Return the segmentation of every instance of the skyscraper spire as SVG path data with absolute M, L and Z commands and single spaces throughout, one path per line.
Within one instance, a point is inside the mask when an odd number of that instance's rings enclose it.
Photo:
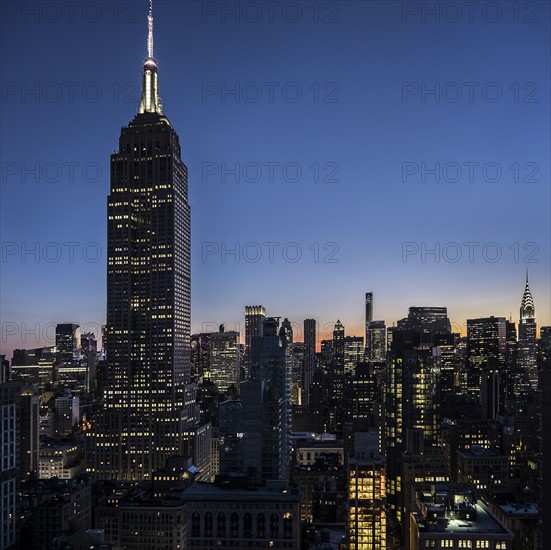
M 148 19 L 148 57 L 149 59 L 153 59 L 153 25 L 152 4 L 152 0 L 150 0 L 149 12 Z
M 139 108 L 139 113 L 155 113 L 162 114 L 162 106 L 160 98 L 158 94 L 158 83 L 157 64 L 153 56 L 153 47 L 154 43 L 153 34 L 153 15 L 152 0 L 149 3 L 148 26 L 148 35 L 147 44 L 148 56 L 144 62 L 143 76 L 142 81 L 142 95 Z
M 520 312 L 520 319 L 531 319 L 535 318 L 535 307 L 531 292 L 529 288 L 528 275 L 528 270 L 526 270 L 526 281 L 525 288 L 521 303 Z

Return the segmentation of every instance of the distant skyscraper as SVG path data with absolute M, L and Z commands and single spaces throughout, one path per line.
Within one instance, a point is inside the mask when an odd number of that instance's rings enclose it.
M 261 337 L 255 337 L 252 343 L 254 363 L 251 368 L 250 377 L 252 381 L 261 382 L 263 386 L 263 421 L 262 426 L 263 436 L 263 451 L 262 480 L 276 479 L 289 480 L 291 418 L 291 367 L 288 336 L 284 327 L 280 328 L 278 318 L 269 317 L 264 320 L 263 327 L 263 333 Z
M 316 362 L 316 321 L 313 319 L 304 319 L 304 344 L 305 348 L 304 355 L 304 366 L 303 373 L 304 377 L 303 386 L 303 403 L 308 404 L 310 401 L 310 387 L 312 383 Z
M 383 362 L 386 358 L 386 329 L 385 322 L 381 320 L 371 321 L 367 330 L 368 334 L 366 348 L 366 361 Z
M 97 354 L 97 341 L 94 333 L 86 333 L 81 335 L 81 350 L 83 366 L 86 370 L 86 391 L 89 393 L 95 391 L 96 385 L 96 376 Z
M 368 328 L 373 319 L 373 292 L 369 292 L 365 294 L 365 341 L 367 346 L 368 338 Z
M 418 332 L 421 336 L 421 343 L 432 343 L 433 336 L 439 334 L 446 334 L 451 332 L 451 325 L 447 313 L 447 307 L 424 307 L 412 306 L 409 309 L 407 318 L 398 321 L 397 325 L 400 330 L 412 330 Z
M 240 373 L 240 353 L 239 332 L 224 330 L 224 325 L 221 325 L 219 332 L 211 333 L 209 345 L 210 351 L 210 379 L 214 382 L 221 393 L 227 393 L 230 387 L 238 389 Z
M 11 373 L 9 361 L 7 360 L 5 355 L 0 355 L 0 383 L 2 383 L 10 381 L 11 377 Z
M 356 367 L 359 362 L 363 361 L 364 353 L 364 339 L 360 336 L 345 336 L 344 341 L 344 374 L 350 374 L 354 373 Z
M 258 306 L 245 306 L 245 367 L 247 371 L 252 363 L 252 347 L 253 339 L 263 335 L 263 323 L 266 316 L 266 309 L 260 305 Z
M 45 388 L 52 385 L 54 379 L 55 347 L 44 347 L 46 348 L 24 349 L 15 349 L 13 355 L 11 373 L 12 379 L 28 385 L 39 384 L 41 389 Z
M 345 328 L 338 319 L 333 329 L 332 350 L 331 373 L 331 398 L 337 402 L 341 401 L 344 395 L 344 372 L 345 358 L 344 354 L 345 346 Z
M 153 55 L 153 17 L 150 9 L 148 20 L 148 54 L 143 66 L 142 95 L 137 116 L 121 131 L 118 151 L 111 156 L 111 192 L 108 199 L 108 248 L 106 353 L 108 378 L 104 395 L 104 413 L 98 418 L 92 438 L 92 463 L 88 469 L 95 478 L 150 479 L 153 471 L 165 466 L 167 458 L 182 453 L 187 430 L 187 409 L 193 409 L 195 393 L 190 383 L 190 208 L 187 201 L 188 189 L 187 167 L 182 161 L 178 135 L 163 112 L 158 92 L 157 63 Z
M 239 473 L 247 474 L 251 483 L 261 485 L 270 480 L 282 480 L 287 483 L 289 476 L 291 420 L 290 416 L 291 366 L 289 355 L 289 344 L 284 326 L 280 328 L 278 318 L 268 318 L 264 320 L 263 335 L 254 337 L 252 344 L 255 361 L 251 368 L 250 379 L 240 384 L 239 399 L 229 400 L 220 404 L 220 474 Z
M 78 324 L 68 323 L 63 324 L 57 324 L 56 329 L 56 344 L 57 360 L 60 362 L 70 364 L 80 358 L 80 341 L 81 339 L 80 328 Z
M 536 390 L 538 386 L 537 353 L 536 338 L 537 325 L 535 319 L 535 308 L 533 299 L 529 288 L 528 279 L 528 274 L 526 274 L 526 281 L 525 288 L 520 307 L 519 332 L 517 361 L 519 369 L 527 373 L 530 386 L 532 390 Z
M 505 361 L 506 345 L 506 319 L 502 317 L 496 317 L 492 317 L 472 319 L 467 319 L 467 358 L 468 362 L 467 377 L 467 392 L 480 396 L 482 371 L 488 367 L 495 369 L 500 373 L 501 385 L 503 389 L 506 385 Z
M 86 364 L 81 362 L 81 333 L 79 324 L 65 323 L 56 325 L 56 355 L 55 382 L 62 384 L 81 391 L 86 391 L 87 385 L 87 373 Z
M 488 420 L 495 420 L 501 409 L 501 404 L 500 375 L 498 369 L 494 369 L 490 366 L 482 369 L 481 382 L 480 399 L 482 418 Z
M 212 333 L 200 333 L 191 335 L 191 354 L 190 369 L 192 381 L 196 383 L 202 382 L 204 378 L 210 378 L 210 338 Z
M 285 330 L 286 336 L 288 341 L 291 345 L 294 341 L 293 336 L 293 330 L 292 325 L 288 318 L 284 318 L 284 319 L 281 325 Z
M 20 399 L 21 407 L 20 441 L 21 457 L 20 464 L 21 478 L 25 479 L 38 472 L 39 466 L 39 405 L 38 384 L 31 386 L 22 386 Z

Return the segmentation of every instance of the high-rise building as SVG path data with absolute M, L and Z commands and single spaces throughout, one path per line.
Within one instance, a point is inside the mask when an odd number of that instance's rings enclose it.
M 281 324 L 282 328 L 284 328 L 287 339 L 290 344 L 294 343 L 293 333 L 293 329 L 292 324 L 288 318 L 284 318 L 283 322 Z
M 279 318 L 266 318 L 263 324 L 263 335 L 254 337 L 252 344 L 252 355 L 256 362 L 251 366 L 250 379 L 240 384 L 239 399 L 233 399 L 220 403 L 219 409 L 220 425 L 220 474 L 239 473 L 248 476 L 249 482 L 255 485 L 265 484 L 268 480 L 280 480 L 288 482 L 290 451 L 291 409 L 291 365 L 289 349 L 290 344 L 284 327 L 279 328 Z
M 56 384 L 67 386 L 80 391 L 86 391 L 87 375 L 86 363 L 81 361 L 81 336 L 80 325 L 73 323 L 65 323 L 56 325 L 56 362 L 54 375 Z
M 19 463 L 20 459 L 20 441 L 19 432 L 21 428 L 20 405 L 20 386 L 15 382 L 0 383 L 0 445 L 2 456 L 0 463 L 0 500 L 2 513 L 0 517 L 0 549 L 5 550 L 17 548 L 18 508 L 18 494 L 20 475 Z
M 40 421 L 39 410 L 39 405 L 38 384 L 30 386 L 22 386 L 20 396 L 20 415 L 21 421 L 19 433 L 20 439 L 20 448 L 21 452 L 20 465 L 21 478 L 25 479 L 38 472 L 39 464 L 39 425 Z
M 345 349 L 345 328 L 339 320 L 336 321 L 333 332 L 332 346 L 331 351 L 332 355 L 331 362 L 331 390 L 332 398 L 337 401 L 342 400 L 343 396 L 344 380 L 344 373 L 345 359 L 344 355 Z
M 291 419 L 290 415 L 291 367 L 288 348 L 289 344 L 284 327 L 279 328 L 278 318 L 266 318 L 264 322 L 264 334 L 253 340 L 253 354 L 257 361 L 251 367 L 250 380 L 240 383 L 239 400 L 233 399 L 220 403 L 220 474 L 245 474 L 252 485 L 264 485 L 267 481 L 280 480 L 286 483 L 289 477 Z
M 187 420 L 195 404 L 195 392 L 190 383 L 190 209 L 188 203 L 188 171 L 182 160 L 178 135 L 163 111 L 158 91 L 157 63 L 153 54 L 153 17 L 150 9 L 148 20 L 148 54 L 143 66 L 142 95 L 138 113 L 121 132 L 118 151 L 111 156 L 111 190 L 108 200 L 108 245 L 106 357 L 108 365 L 106 387 L 103 394 L 104 412 L 98 416 L 94 431 L 90 433 L 92 463 L 88 467 L 94 478 L 150 479 L 152 472 L 164 466 L 167 458 L 184 453 L 184 447 L 192 435 Z
M 91 393 L 95 391 L 96 387 L 96 368 L 98 360 L 97 353 L 97 341 L 94 333 L 85 333 L 81 335 L 80 343 L 81 345 L 81 360 L 86 370 L 86 392 Z
M 373 292 L 369 292 L 365 294 L 365 341 L 367 347 L 368 339 L 368 331 L 369 325 L 373 319 Z
M 253 338 L 260 337 L 263 335 L 263 323 L 266 316 L 266 309 L 260 305 L 258 306 L 245 306 L 245 369 L 248 371 L 253 362 L 252 354 Z
M 344 374 L 353 374 L 358 363 L 363 361 L 364 353 L 364 341 L 363 337 L 353 336 L 345 336 L 344 341 Z
M 10 364 L 5 355 L 0 355 L 0 383 L 2 383 L 7 382 L 11 380 L 11 375 Z
M 408 317 L 398 321 L 397 325 L 400 330 L 412 330 L 418 332 L 421 336 L 421 343 L 432 343 L 433 337 L 440 334 L 447 334 L 451 332 L 451 324 L 447 315 L 447 307 L 424 307 L 413 306 L 409 308 Z
M 527 374 L 530 387 L 533 391 L 537 390 L 538 384 L 537 353 L 536 338 L 537 327 L 535 319 L 535 308 L 533 299 L 529 288 L 528 279 L 528 274 L 526 274 L 526 282 L 520 308 L 519 331 L 517 359 L 519 369 Z
M 399 522 L 403 522 L 405 505 L 403 498 L 402 473 L 402 456 L 408 447 L 408 439 L 412 431 L 419 435 L 424 446 L 429 447 L 437 445 L 440 441 L 440 412 L 437 394 L 440 357 L 434 346 L 420 343 L 427 335 L 421 325 L 415 330 L 393 329 L 392 346 L 386 371 L 385 419 L 387 466 L 387 494 L 389 511 Z
M 538 414 L 538 500 L 540 511 L 538 530 L 539 534 L 539 543 L 538 550 L 545 550 L 551 543 L 551 498 L 548 488 L 549 479 L 551 479 L 551 435 L 551 401 L 549 397 L 551 393 L 551 326 L 542 326 L 540 330 L 539 355 Z
M 52 384 L 54 379 L 55 351 L 55 347 L 43 347 L 45 348 L 25 349 L 15 349 L 13 353 L 12 366 L 11 373 L 12 379 L 18 381 L 22 384 L 26 384 L 31 385 L 37 383 L 42 390 Z
M 310 387 L 312 383 L 314 373 L 316 364 L 316 321 L 313 319 L 304 319 L 304 353 L 303 382 L 303 391 L 302 402 L 307 405 L 310 401 Z
M 78 396 L 73 396 L 70 391 L 65 394 L 55 398 L 55 431 L 56 435 L 69 435 L 79 420 L 80 404 L 80 400 Z
M 303 388 L 304 382 L 304 354 L 305 348 L 303 342 L 291 342 L 289 346 L 291 364 L 292 380 L 292 388 L 291 397 L 293 406 L 301 406 L 303 403 L 302 399 L 304 392 Z
M 72 323 L 56 324 L 56 343 L 57 361 L 63 363 L 70 364 L 79 359 L 79 353 L 81 334 L 79 325 Z
M 289 341 L 284 327 L 279 328 L 279 319 L 270 317 L 264 320 L 262 337 L 254 337 L 252 355 L 255 361 L 251 368 L 250 377 L 252 381 L 261 382 L 263 387 L 262 441 L 263 449 L 262 480 L 268 480 L 276 479 L 288 481 L 289 477 L 291 414 L 291 363 L 289 353 Z
M 366 351 L 366 361 L 383 362 L 386 358 L 386 328 L 384 320 L 375 320 L 370 323 L 367 330 Z
M 501 374 L 502 388 L 506 387 L 505 357 L 506 349 L 506 319 L 502 317 L 496 317 L 492 317 L 472 319 L 467 319 L 467 391 L 477 397 L 480 393 L 482 371 L 489 366 L 496 369 Z
M 386 491 L 385 476 L 385 461 L 378 448 L 378 432 L 356 432 L 355 437 L 353 454 L 348 460 L 348 496 L 349 508 L 347 528 L 348 549 L 353 550 L 383 550 L 387 548 L 386 541 L 386 523 L 385 500 Z
M 191 352 L 190 350 L 191 357 L 190 364 L 191 380 L 195 383 L 201 382 L 205 379 L 210 378 L 210 338 L 212 333 L 200 333 L 191 335 Z
M 225 331 L 224 325 L 221 325 L 219 332 L 211 333 L 209 342 L 210 352 L 210 359 L 209 363 L 210 373 L 210 380 L 214 382 L 220 393 L 226 393 L 233 386 L 237 391 L 240 377 L 240 353 L 239 332 L 233 331 Z

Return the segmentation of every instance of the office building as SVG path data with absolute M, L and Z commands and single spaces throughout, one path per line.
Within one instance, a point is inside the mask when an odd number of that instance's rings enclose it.
M 163 111 L 158 91 L 157 63 L 153 54 L 153 15 L 149 10 L 148 54 L 142 72 L 142 95 L 137 115 L 121 132 L 118 151 L 111 156 L 111 186 L 108 205 L 107 325 L 105 339 L 108 378 L 103 395 L 104 412 L 97 416 L 93 432 L 89 434 L 89 471 L 94 478 L 150 479 L 152 472 L 164 466 L 168 457 L 190 453 L 185 448 L 194 438 L 194 426 L 189 414 L 195 406 L 195 392 L 190 383 L 190 208 L 188 204 L 188 167 L 182 162 L 179 137 Z

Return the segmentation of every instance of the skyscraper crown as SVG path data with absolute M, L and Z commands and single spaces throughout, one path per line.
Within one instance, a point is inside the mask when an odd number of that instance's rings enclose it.
M 521 321 L 524 319 L 531 319 L 535 318 L 535 307 L 533 299 L 529 287 L 528 277 L 528 273 L 526 273 L 526 283 L 524 292 L 521 303 L 520 312 L 520 317 Z
M 147 57 L 144 62 L 142 82 L 142 95 L 139 108 L 139 113 L 155 113 L 162 114 L 162 104 L 158 92 L 158 83 L 157 64 L 154 58 L 153 47 L 154 42 L 153 37 L 153 21 L 152 0 L 150 0 L 148 19 Z

